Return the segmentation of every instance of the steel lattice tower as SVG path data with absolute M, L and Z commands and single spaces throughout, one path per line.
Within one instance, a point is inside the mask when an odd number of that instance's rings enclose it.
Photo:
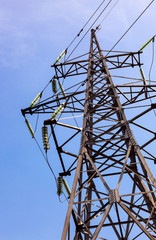
M 62 116 L 65 115 L 69 118 L 69 125 L 58 119 L 51 118 L 44 120 L 44 125 L 50 127 L 63 171 L 59 175 L 63 177 L 69 176 L 74 173 L 72 189 L 62 235 L 62 240 L 71 239 L 77 240 L 114 239 L 126 240 L 139 239 L 156 239 L 156 216 L 155 201 L 156 181 L 147 162 L 155 163 L 155 156 L 150 151 L 149 147 L 156 138 L 155 131 L 143 125 L 142 117 L 148 115 L 152 110 L 156 108 L 156 104 L 150 103 L 149 99 L 154 99 L 156 96 L 154 88 L 156 85 L 151 85 L 144 78 L 137 81 L 128 82 L 125 78 L 125 84 L 115 84 L 109 71 L 123 68 L 125 69 L 137 66 L 141 69 L 141 65 L 140 59 L 141 51 L 135 52 L 114 53 L 108 56 L 104 56 L 96 37 L 95 30 L 92 30 L 90 47 L 88 59 L 75 59 L 51 66 L 55 69 L 55 74 L 54 79 L 60 82 L 63 78 L 64 83 L 72 78 L 77 79 L 67 84 L 72 86 L 65 91 L 63 90 L 59 92 L 52 98 L 46 99 L 38 103 L 34 106 L 22 110 L 23 115 L 32 114 L 48 114 L 53 112 L 58 107 L 63 105 L 62 112 Z M 134 136 L 131 125 L 146 133 L 145 141 L 140 145 Z M 76 114 L 83 114 L 82 120 L 79 124 L 83 127 L 76 126 L 70 122 L 69 114 L 72 112 L 76 118 Z M 66 132 L 62 140 L 57 138 L 57 127 Z M 132 110 L 133 114 L 129 114 L 127 119 L 126 108 L 136 107 L 141 110 Z M 78 141 L 78 136 L 81 136 L 79 152 L 76 149 L 76 145 L 71 142 Z M 66 156 L 70 157 L 68 162 Z M 142 104 L 142 108 L 138 107 Z

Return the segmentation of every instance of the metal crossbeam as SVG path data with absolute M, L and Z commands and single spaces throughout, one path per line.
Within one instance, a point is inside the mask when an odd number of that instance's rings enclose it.
M 99 72 L 104 70 L 104 68 L 99 68 L 99 63 L 105 60 L 109 65 L 108 69 L 111 70 L 121 68 L 133 67 L 142 65 L 140 61 L 140 54 L 143 53 L 139 51 L 137 52 L 131 52 L 120 54 L 104 57 L 102 55 L 100 59 L 94 61 L 94 69 L 91 70 L 95 73 L 93 74 L 98 74 Z M 88 70 L 89 63 L 89 59 L 85 59 L 87 60 L 74 61 L 70 61 L 63 63 L 51 65 L 53 66 L 55 70 L 55 78 L 58 79 L 70 77 L 85 74 L 87 74 Z M 94 51 L 94 56 L 97 56 L 95 55 L 99 52 Z M 64 67 L 65 65 L 65 69 Z

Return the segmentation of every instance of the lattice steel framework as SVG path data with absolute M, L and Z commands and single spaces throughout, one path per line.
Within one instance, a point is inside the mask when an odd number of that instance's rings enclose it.
M 150 103 L 156 98 L 155 84 L 141 79 L 137 80 L 120 77 L 116 78 L 116 85 L 109 71 L 118 69 L 138 66 L 141 68 L 140 56 L 142 52 L 119 52 L 109 56 L 104 56 L 97 40 L 94 29 L 91 32 L 91 41 L 89 55 L 89 59 L 75 59 L 51 66 L 55 69 L 55 79 L 59 81 L 63 79 L 64 84 L 68 83 L 64 95 L 59 91 L 51 98 L 42 101 L 34 106 L 22 110 L 23 115 L 32 114 L 47 114 L 51 113 L 65 101 L 65 106 L 60 119 L 49 119 L 44 121 L 44 124 L 50 127 L 62 168 L 60 176 L 67 177 L 74 174 L 72 188 L 65 222 L 62 235 L 62 240 L 71 239 L 79 240 L 112 239 L 128 240 L 137 239 L 156 239 L 156 212 L 155 205 L 156 197 L 155 193 L 156 189 L 156 181 L 150 169 L 156 161 L 154 153 L 154 145 L 156 137 L 156 133 L 152 128 L 152 124 L 147 126 L 146 121 L 151 117 L 151 113 L 156 107 L 156 103 Z M 65 133 L 62 139 L 57 137 L 57 127 Z M 131 129 L 134 130 L 138 138 L 137 142 Z M 81 137 L 79 152 L 77 151 L 79 138 Z M 74 117 L 77 121 L 70 119 L 70 113 Z M 68 123 L 64 122 L 65 115 Z M 136 129 L 140 129 L 138 134 Z

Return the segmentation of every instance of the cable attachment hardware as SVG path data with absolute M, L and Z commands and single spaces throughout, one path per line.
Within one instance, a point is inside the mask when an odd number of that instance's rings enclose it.
M 101 30 L 101 25 L 99 23 L 98 27 L 97 25 L 95 31 L 100 30 Z
M 31 103 L 30 106 L 30 107 L 34 107 L 38 101 L 39 101 L 42 96 L 42 92 L 40 93 L 38 93 L 38 94 Z
M 45 126 L 43 126 L 42 129 L 42 135 L 43 145 L 46 152 L 47 152 L 48 149 L 50 149 L 49 144 L 48 132 L 48 128 Z

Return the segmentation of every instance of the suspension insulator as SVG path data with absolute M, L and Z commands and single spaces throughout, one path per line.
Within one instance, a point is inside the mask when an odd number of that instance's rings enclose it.
M 53 119 L 55 119 L 59 114 L 60 113 L 64 110 L 65 104 L 65 102 L 63 102 L 63 104 L 58 107 L 54 112 L 51 117 Z
M 67 182 L 65 179 L 61 179 L 63 180 L 63 185 L 69 197 L 71 194 L 71 192 Z
M 140 68 L 140 72 L 142 77 L 142 79 L 144 83 L 144 85 L 147 85 L 146 79 L 142 68 Z
M 62 85 L 60 81 L 58 81 L 61 92 L 64 97 L 66 96 L 65 93 L 65 92 Z
M 32 102 L 31 101 L 30 107 L 32 107 L 36 105 L 36 104 L 40 99 L 42 97 L 42 93 L 38 93 L 38 94 Z
M 59 197 L 63 192 L 63 186 L 62 177 L 59 176 L 57 179 L 57 193 Z
M 54 78 L 52 81 L 52 89 L 55 94 L 57 92 L 57 88 L 56 81 Z
M 45 126 L 43 126 L 42 129 L 42 135 L 43 145 L 46 152 L 48 149 L 50 149 L 49 144 L 48 132 L 48 128 Z
M 140 49 L 141 51 L 153 41 L 154 41 L 154 37 L 150 38 Z
M 32 137 L 33 139 L 35 134 L 32 128 L 27 119 L 25 119 L 25 122 L 27 126 Z
M 67 53 L 67 49 L 63 50 L 59 57 L 56 59 L 55 64 L 59 62 L 60 61 L 62 57 L 65 57 L 63 56 Z
M 61 58 L 65 56 L 67 52 L 67 49 L 65 49 L 65 51 L 64 49 L 60 55 Z

